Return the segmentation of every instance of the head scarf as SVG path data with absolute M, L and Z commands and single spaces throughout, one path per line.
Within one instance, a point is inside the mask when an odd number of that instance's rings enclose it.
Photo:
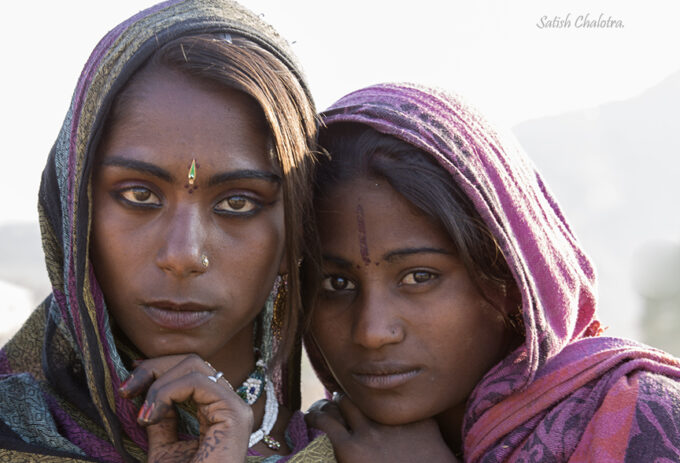
M 321 115 L 326 126 L 344 122 L 360 123 L 405 142 L 436 159 L 470 200 L 500 246 L 521 295 L 526 342 L 489 371 L 469 397 L 463 428 L 465 461 L 636 461 L 655 461 L 655 455 L 680 462 L 680 362 L 667 354 L 630 341 L 602 337 L 596 314 L 596 277 L 592 262 L 584 252 L 551 193 L 528 157 L 509 138 L 503 136 L 457 97 L 438 90 L 407 84 L 383 84 L 361 89 L 342 98 Z M 313 345 L 310 354 L 321 379 L 330 387 L 335 386 Z
M 97 283 L 89 257 L 92 196 L 90 182 L 95 147 L 114 97 L 134 72 L 161 46 L 176 38 L 200 34 L 232 34 L 249 39 L 275 56 L 296 76 L 309 98 L 309 108 L 299 108 L 314 113 L 310 95 L 300 69 L 288 46 L 272 28 L 252 13 L 231 0 L 171 0 L 142 11 L 110 31 L 97 45 L 83 69 L 59 136 L 51 152 L 43 175 L 39 199 L 40 221 L 47 267 L 54 291 L 33 314 L 20 331 L 0 352 L 0 447 L 9 450 L 0 452 L 0 459 L 21 460 L 27 454 L 58 458 L 106 461 L 133 461 L 146 459 L 146 431 L 136 423 L 136 414 L 139 406 L 121 397 L 116 391 L 129 374 L 111 330 L 103 296 Z M 291 383 L 283 400 L 294 410 L 299 404 L 299 373 L 293 366 L 294 376 L 279 375 L 279 393 L 289 379 Z M 188 418 L 184 420 L 188 432 L 197 425 Z

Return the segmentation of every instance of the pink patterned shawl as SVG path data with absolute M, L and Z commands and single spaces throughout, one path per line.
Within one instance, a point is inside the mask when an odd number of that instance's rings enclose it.
M 470 396 L 463 428 L 465 462 L 535 461 L 680 461 L 680 361 L 664 352 L 627 340 L 599 336 L 602 331 L 596 317 L 595 270 L 533 163 L 511 142 L 505 140 L 477 114 L 455 97 L 440 91 L 412 85 L 383 84 L 361 89 L 340 99 L 322 115 L 327 126 L 340 122 L 361 123 L 404 141 L 435 157 L 471 200 L 502 249 L 521 294 L 526 342 L 487 373 Z M 312 351 L 313 362 L 327 386 L 332 388 L 332 381 Z

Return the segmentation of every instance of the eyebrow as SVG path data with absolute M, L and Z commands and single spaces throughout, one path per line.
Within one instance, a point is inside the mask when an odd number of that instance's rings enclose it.
M 161 179 L 169 183 L 175 182 L 175 177 L 168 171 L 156 165 L 143 161 L 114 156 L 105 158 L 100 165 L 107 165 L 121 167 L 149 174 Z M 272 183 L 281 184 L 281 178 L 279 175 L 269 172 L 258 170 L 243 169 L 234 171 L 215 174 L 208 178 L 207 186 L 211 187 L 222 183 L 240 179 L 255 179 L 268 181 Z
M 349 261 L 345 259 L 336 256 L 324 254 L 323 256 L 322 254 L 322 260 L 325 261 L 335 264 L 337 266 L 342 269 L 348 269 L 352 267 L 352 263 Z
M 117 166 L 150 174 L 167 182 L 171 183 L 175 181 L 174 176 L 168 171 L 153 164 L 142 161 L 120 157 L 112 156 L 104 159 L 101 163 L 101 165 L 107 166 Z
M 281 177 L 278 175 L 267 171 L 243 169 L 235 171 L 220 173 L 214 175 L 210 177 L 207 183 L 208 187 L 214 186 L 218 184 L 234 180 L 247 179 L 251 179 L 264 180 L 272 183 L 281 184 Z
M 418 248 L 410 248 L 400 249 L 388 252 L 381 256 L 381 260 L 389 262 L 394 262 L 394 261 L 411 255 L 424 254 L 432 254 L 455 255 L 454 252 L 442 248 L 420 247 Z M 332 263 L 342 269 L 347 269 L 352 267 L 352 263 L 344 258 L 328 254 L 322 255 L 322 260 Z
M 391 251 L 384 254 L 381 259 L 385 261 L 392 262 L 401 258 L 407 257 L 412 255 L 423 254 L 432 254 L 455 255 L 452 251 L 441 248 L 421 247 L 416 248 L 408 248 Z

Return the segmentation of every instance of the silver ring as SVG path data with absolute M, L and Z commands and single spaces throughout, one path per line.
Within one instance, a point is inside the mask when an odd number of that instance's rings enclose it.
M 214 375 L 210 376 L 208 376 L 208 379 L 216 383 L 220 377 L 221 378 L 223 375 L 224 374 L 220 371 L 217 371 Z

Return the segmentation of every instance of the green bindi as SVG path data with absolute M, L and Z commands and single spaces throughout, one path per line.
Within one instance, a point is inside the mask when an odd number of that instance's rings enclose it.
M 196 175 L 196 163 L 195 159 L 193 159 L 189 170 L 188 177 L 188 181 L 189 185 L 193 185 L 195 181 Z

